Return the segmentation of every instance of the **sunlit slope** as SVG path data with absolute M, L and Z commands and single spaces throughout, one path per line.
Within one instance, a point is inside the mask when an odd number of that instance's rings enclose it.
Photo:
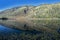
M 3 15 L 1 16 L 19 16 L 17 15 L 23 16 L 28 13 L 29 13 L 28 10 L 29 12 L 32 7 L 33 9 L 33 6 L 29 7 L 30 6 L 23 6 L 21 7 L 17 7 L 5 10 L 0 13 L 1 14 Z

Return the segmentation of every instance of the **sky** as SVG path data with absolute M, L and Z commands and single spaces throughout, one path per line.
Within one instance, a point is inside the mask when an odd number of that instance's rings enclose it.
M 34 5 L 34 6 L 42 4 L 45 4 L 43 3 L 48 4 L 60 2 L 60 0 L 0 0 L 0 11 L 5 9 L 10 8 L 17 6 L 30 5 Z

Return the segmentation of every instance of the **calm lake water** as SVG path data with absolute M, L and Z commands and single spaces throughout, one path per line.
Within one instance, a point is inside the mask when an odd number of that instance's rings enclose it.
M 23 30 L 11 29 L 11 28 L 8 28 L 1 25 L 0 25 L 0 38 L 1 40 L 8 40 L 9 39 L 9 40 L 16 40 L 16 39 L 19 39 L 20 40 L 23 35 L 23 38 L 24 38 L 24 36 L 26 36 L 27 35 L 27 38 L 28 36 L 33 36 L 33 37 L 36 36 L 36 34 L 40 35 L 40 37 L 42 37 L 41 35 L 46 36 L 46 39 L 47 37 L 51 37 L 49 39 L 53 40 L 53 38 L 56 38 L 53 36 L 53 34 L 48 34 L 46 33 L 46 35 L 44 35 L 44 33 L 42 31 L 36 31 L 37 30 L 29 31 L 27 30 L 27 31 L 23 31 Z M 59 30 L 59 33 L 60 33 L 60 30 Z M 37 39 L 39 36 L 37 36 Z M 53 38 L 52 37 L 53 36 Z M 34 38 L 34 39 L 36 39 Z M 21 34 L 20 34 L 21 33 Z M 27 34 L 28 34 L 28 35 Z M 33 35 L 34 35 L 34 36 Z
M 13 33 L 19 33 L 23 32 L 32 33 L 42 33 L 42 32 L 34 30 L 32 31 L 27 31 L 29 30 L 25 31 L 21 30 L 13 29 L 6 27 L 5 27 L 1 25 L 0 26 L 0 33 L 2 34 Z

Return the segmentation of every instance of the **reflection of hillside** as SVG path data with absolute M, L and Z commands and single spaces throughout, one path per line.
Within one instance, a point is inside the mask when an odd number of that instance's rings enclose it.
M 0 40 L 44 40 L 42 39 L 46 40 L 51 39 L 52 40 L 56 38 L 57 39 L 60 39 L 55 37 L 55 35 L 45 32 L 39 31 L 33 30 L 35 31 L 30 31 L 26 30 L 26 31 L 21 30 L 15 31 L 17 30 L 10 30 L 12 31 L 7 30 L 10 32 L 1 32 L 0 30 Z
M 25 30 L 20 30 L 7 28 L 2 26 L 2 29 L 0 29 L 0 40 L 49 40 L 47 39 L 51 40 L 55 39 L 59 40 L 60 38 L 59 37 L 60 35 L 58 34 L 54 35 L 56 34 L 52 34 L 47 32 L 40 31 L 32 30 L 28 31 L 30 30 L 23 31 Z M 59 32 L 60 34 L 59 30 L 56 32 Z

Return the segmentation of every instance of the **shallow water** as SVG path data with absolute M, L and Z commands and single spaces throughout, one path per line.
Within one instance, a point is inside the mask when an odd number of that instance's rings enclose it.
M 25 30 L 27 31 L 21 30 L 13 29 L 5 27 L 1 25 L 0 26 L 0 40 L 36 40 L 34 39 L 39 40 L 41 39 L 42 40 L 43 37 L 45 40 L 49 40 L 47 39 L 51 40 L 60 39 L 60 38 L 56 38 L 53 34 L 47 33 L 45 35 L 45 33 L 41 31 L 37 31 L 35 30 L 31 31 Z M 60 30 L 58 31 L 59 33 L 60 31 Z M 49 37 L 49 38 L 48 39 L 48 37 Z
M 14 33 L 19 34 L 23 32 L 30 34 L 31 32 L 31 34 L 35 34 L 38 33 L 38 34 L 43 32 L 37 31 L 35 30 L 31 31 L 25 30 L 27 31 L 21 30 L 13 29 L 5 27 L 1 25 L 0 26 L 0 34 L 5 34 L 5 35 L 13 33 L 12 34 Z

